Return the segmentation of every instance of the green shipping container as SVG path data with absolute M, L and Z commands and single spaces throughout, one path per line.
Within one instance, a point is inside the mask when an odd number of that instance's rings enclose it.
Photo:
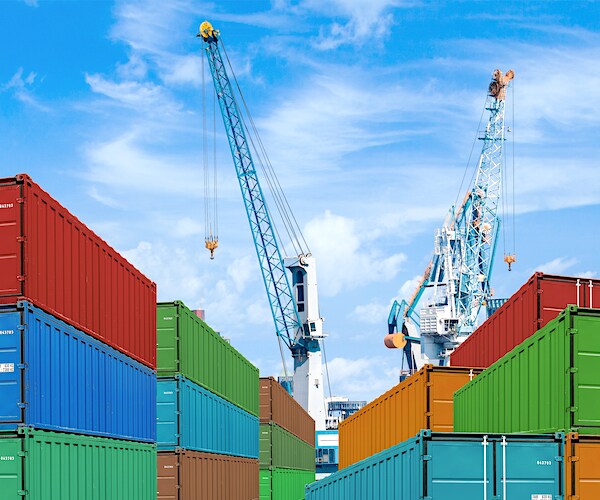
M 259 475 L 260 500 L 304 500 L 305 486 L 315 481 L 315 471 L 273 468 L 275 469 L 261 469 Z
M 23 428 L 16 433 L 0 433 L 0 500 L 132 500 L 155 500 L 157 487 L 157 457 L 154 445 L 120 440 L 35 430 Z
M 260 468 L 271 468 L 269 467 L 315 471 L 315 448 L 279 426 L 272 423 L 260 424 L 259 452 L 260 462 Z
M 521 432 L 546 433 L 561 431 L 585 434 L 600 434 L 600 310 L 568 306 L 559 316 L 496 362 L 454 394 L 454 432 L 517 433 Z
M 255 416 L 259 416 L 259 370 L 180 301 L 166 303 L 159 303 L 157 309 L 157 376 L 162 377 L 173 377 L 180 374 Z

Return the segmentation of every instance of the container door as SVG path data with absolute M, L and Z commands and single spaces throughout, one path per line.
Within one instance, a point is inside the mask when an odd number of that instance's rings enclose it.
M 0 310 L 0 430 L 4 424 L 22 422 L 22 411 L 19 404 L 23 401 L 22 386 L 22 370 L 18 368 L 22 361 L 21 346 L 21 314 L 15 311 L 7 312 Z M 14 429 L 14 424 L 9 427 Z
M 493 477 L 493 457 L 492 444 L 483 445 L 481 441 L 450 441 L 426 441 L 427 448 L 425 452 L 428 459 L 424 461 L 424 474 L 426 478 L 423 485 L 428 489 L 422 493 L 424 498 L 452 500 L 478 499 L 483 497 L 484 477 L 488 492 L 487 498 L 491 499 L 490 490 Z
M 17 500 L 23 498 L 23 464 L 21 456 L 22 439 L 13 437 L 0 437 L 0 493 L 0 498 L 8 500 Z
M 19 277 L 22 273 L 21 267 L 22 257 L 22 244 L 17 240 L 21 235 L 21 223 L 20 210 L 21 204 L 16 201 L 20 196 L 20 186 L 16 185 L 9 185 L 7 186 L 0 186 L 0 297 L 5 297 L 22 295 L 22 281 L 19 281 Z
M 512 442 L 508 441 L 504 447 L 501 442 L 497 442 L 495 447 L 496 455 L 495 495 L 502 500 L 520 499 L 545 500 L 553 500 L 562 494 L 561 489 L 561 479 L 563 462 L 556 459 L 561 455 L 558 443 L 538 442 Z
M 178 500 L 179 498 L 180 485 L 179 476 L 179 455 L 175 453 L 158 453 L 157 464 L 157 499 L 174 500 Z
M 159 379 L 157 383 L 157 446 L 159 450 L 171 450 L 179 446 L 180 436 L 179 422 L 178 383 L 174 380 L 163 380 Z
M 539 281 L 539 292 L 540 296 L 539 303 L 539 317 L 541 321 L 539 325 L 540 328 L 544 326 L 550 321 L 557 317 L 560 312 L 565 309 L 567 305 L 571 304 L 583 307 L 585 306 L 585 293 L 587 289 L 585 280 L 580 281 L 576 279 L 570 278 L 561 279 L 557 277 L 542 277 Z
M 600 371 L 600 316 L 579 314 L 574 317 L 573 325 L 577 333 L 571 336 L 573 361 L 572 380 L 573 391 L 572 402 L 573 427 L 579 427 L 582 434 L 588 433 L 599 434 L 600 420 L 600 381 L 598 375 Z
M 180 370 L 179 362 L 178 349 L 179 336 L 178 335 L 178 322 L 177 307 L 173 305 L 165 306 L 159 305 L 157 309 L 157 368 L 159 374 L 169 375 L 173 375 Z
M 574 483 L 573 493 L 581 500 L 590 499 L 596 499 L 600 498 L 600 469 L 597 464 L 600 464 L 600 442 L 582 442 L 574 444 L 574 453 L 578 460 L 574 462 L 575 466 Z

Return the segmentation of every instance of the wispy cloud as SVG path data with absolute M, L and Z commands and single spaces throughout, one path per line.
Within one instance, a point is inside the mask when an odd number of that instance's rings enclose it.
M 0 91 L 11 92 L 14 98 L 31 107 L 39 111 L 45 112 L 49 112 L 50 108 L 46 105 L 41 103 L 34 95 L 31 89 L 37 78 L 37 74 L 34 72 L 29 72 L 25 77 L 23 68 L 21 66 L 8 82 L 0 87 Z
M 561 274 L 570 269 L 579 262 L 577 258 L 561 257 L 557 258 L 545 263 L 537 265 L 533 271 L 538 271 L 550 274 Z

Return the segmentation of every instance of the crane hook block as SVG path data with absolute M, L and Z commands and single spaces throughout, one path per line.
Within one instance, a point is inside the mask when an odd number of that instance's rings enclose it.
M 386 347 L 392 349 L 397 349 L 395 348 L 401 349 L 405 347 L 407 343 L 407 339 L 406 339 L 404 334 L 400 333 L 395 333 L 393 334 L 387 334 L 384 338 L 384 343 Z
M 508 254 L 504 256 L 504 262 L 508 264 L 508 270 L 511 271 L 511 265 L 516 262 L 516 255 L 512 254 Z
M 216 38 L 220 31 L 214 29 L 211 23 L 207 21 L 203 21 L 200 26 L 198 34 L 195 36 L 205 38 L 203 39 L 208 40 L 212 38 Z
M 218 246 L 218 239 L 213 239 L 207 238 L 205 241 L 205 246 L 210 252 L 210 259 L 213 260 L 214 258 L 214 252 L 215 250 Z

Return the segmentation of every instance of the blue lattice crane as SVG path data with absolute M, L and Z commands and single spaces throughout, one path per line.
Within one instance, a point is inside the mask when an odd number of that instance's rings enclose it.
M 491 305 L 490 276 L 492 272 L 500 222 L 498 211 L 502 193 L 501 184 L 504 166 L 505 120 L 505 104 L 506 90 L 515 74 L 511 69 L 504 74 L 496 69 L 489 87 L 486 108 L 490 114 L 482 139 L 483 146 L 472 184 L 469 188 L 460 206 L 451 208 L 441 229 L 436 230 L 433 257 L 409 301 L 394 301 L 388 320 L 388 334 L 383 341 L 387 348 L 403 348 L 408 370 L 412 372 L 422 363 L 446 365 L 449 354 L 473 331 L 481 307 Z M 417 313 L 417 308 L 426 289 L 432 290 L 428 300 Z M 508 254 L 503 257 L 509 268 L 516 259 L 514 254 Z
M 198 35 L 205 43 L 205 50 L 230 147 L 267 294 L 285 369 L 285 361 L 282 343 L 291 351 L 294 361 L 293 396 L 315 420 L 317 430 L 325 430 L 325 405 L 320 342 L 325 336 L 323 332 L 323 320 L 319 312 L 315 258 L 311 254 L 297 225 L 288 233 L 294 241 L 294 246 L 298 249 L 295 256 L 284 261 L 276 227 L 274 225 L 260 184 L 251 149 L 251 144 L 259 159 L 265 152 L 257 136 L 258 147 L 252 139 L 250 145 L 247 139 L 248 128 L 240 111 L 220 50 L 220 32 L 206 21 L 201 24 Z M 290 208 L 281 192 L 276 192 L 274 197 L 278 210 Z M 286 213 L 282 217 L 284 223 L 294 223 L 293 214 Z M 271 187 L 277 188 L 278 182 L 267 179 Z M 271 168 L 267 158 L 266 172 Z

